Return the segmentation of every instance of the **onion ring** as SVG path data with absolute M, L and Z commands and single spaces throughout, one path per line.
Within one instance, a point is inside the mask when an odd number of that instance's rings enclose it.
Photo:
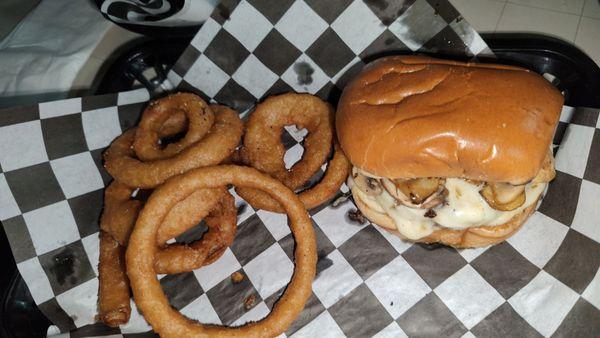
M 226 249 L 230 246 L 234 239 L 236 231 L 237 211 L 234 198 L 230 193 L 225 193 L 217 202 L 210 213 L 204 219 L 209 231 L 203 235 L 201 239 L 188 244 L 174 243 L 162 248 L 157 252 L 154 264 L 156 273 L 163 274 L 172 274 L 190 271 L 212 263 L 222 256 Z M 187 201 L 195 194 L 191 194 L 190 196 L 176 205 L 169 213 L 165 219 L 166 222 L 170 214 L 182 214 L 182 212 L 174 210 Z M 195 192 L 204 191 L 219 191 L 222 189 L 202 189 Z M 164 221 L 157 235 L 157 239 L 160 238 L 160 230 L 164 228 L 165 223 Z M 194 218 L 184 216 L 185 218 L 194 221 Z M 186 215 L 184 207 L 183 209 L 183 215 Z M 193 207 L 197 207 L 197 205 L 189 204 Z
M 325 175 L 321 181 L 314 186 L 298 194 L 299 198 L 307 209 L 311 209 L 318 206 L 336 196 L 340 187 L 346 180 L 351 168 L 350 163 L 337 143 L 334 146 L 334 154 L 332 159 L 328 164 Z M 251 188 L 236 187 L 236 193 L 250 204 L 253 208 L 266 210 L 274 212 L 283 213 L 284 211 L 278 202 L 265 193 Z
M 235 235 L 237 212 L 233 197 L 223 188 L 216 189 L 199 189 L 171 209 L 160 228 L 156 244 L 161 247 L 156 262 L 158 273 L 179 273 L 193 270 L 216 261 L 232 243 Z M 105 191 L 105 205 L 101 219 L 99 270 L 99 286 L 98 299 L 100 320 L 109 326 L 114 327 L 127 323 L 131 312 L 129 283 L 126 273 L 124 255 L 129 236 L 142 206 L 142 201 L 130 199 L 134 190 L 114 180 Z M 189 244 L 164 244 L 167 240 L 179 235 L 200 222 L 204 218 L 209 230 L 202 238 Z
M 167 216 L 162 223 L 158 233 L 156 242 L 159 247 L 164 247 L 166 242 L 170 239 L 178 236 L 199 223 L 203 219 L 209 215 L 211 211 L 222 206 L 219 206 L 219 202 L 227 193 L 226 189 L 222 187 L 218 189 L 206 189 L 198 190 L 176 205 Z
M 170 180 L 153 192 L 139 216 L 132 234 L 126 254 L 127 270 L 136 304 L 148 322 L 158 334 L 165 337 L 213 336 L 276 336 L 286 330 L 300 313 L 311 294 L 312 284 L 316 271 L 317 256 L 315 235 L 308 213 L 296 195 L 279 181 L 252 168 L 228 165 L 195 169 Z M 162 221 L 175 204 L 187 197 L 194 191 L 201 188 L 215 188 L 230 184 L 259 189 L 268 192 L 284 208 L 290 219 L 290 227 L 296 243 L 294 255 L 295 261 L 295 268 L 289 284 L 269 315 L 260 321 L 248 323 L 240 327 L 209 326 L 191 321 L 172 308 L 156 276 L 154 261 L 157 249 L 155 243 L 156 236 Z
M 121 246 L 111 235 L 101 230 L 100 235 L 100 249 L 98 270 L 99 274 L 99 291 L 98 297 L 99 319 L 108 326 L 115 327 L 128 322 L 131 313 L 130 298 L 129 281 L 126 274 L 125 265 L 125 247 Z
M 278 179 L 288 187 L 294 190 L 304 185 L 326 160 L 330 153 L 333 136 L 333 110 L 331 106 L 317 97 L 307 94 L 288 93 L 267 98 L 264 102 L 260 103 L 250 115 L 246 123 L 246 130 L 241 151 L 241 156 L 244 163 L 253 167 Z M 285 149 L 281 141 L 281 136 L 285 125 L 296 125 L 299 129 L 306 128 L 308 133 L 304 140 L 304 152 L 301 160 L 294 164 L 289 170 L 285 168 L 284 157 Z
M 160 249 L 155 262 L 157 273 L 164 274 L 170 274 L 190 271 L 211 263 L 217 260 L 232 243 L 236 232 L 237 211 L 233 196 L 223 187 L 212 189 L 199 189 L 177 204 L 168 214 L 163 221 L 157 234 L 156 243 Z M 107 232 L 122 246 L 127 246 L 128 239 L 142 206 L 142 201 L 132 200 L 131 196 L 134 190 L 114 181 L 105 191 L 105 207 L 101 220 L 101 229 Z M 167 240 L 178 236 L 198 224 L 203 218 L 209 230 L 201 239 L 188 244 L 166 244 Z
M 150 103 L 144 112 L 137 128 L 133 147 L 138 158 L 143 161 L 147 161 L 172 157 L 191 145 L 202 139 L 209 131 L 215 120 L 214 113 L 206 103 L 201 98 L 196 95 L 188 93 L 177 93 L 154 101 Z M 183 112 L 187 117 L 188 130 L 184 137 L 180 141 L 166 145 L 162 150 L 158 143 L 162 134 L 164 135 L 163 125 L 173 114 L 178 112 Z
M 160 128 L 159 135 L 160 138 L 166 137 L 172 135 L 179 133 L 185 130 L 188 126 L 188 120 L 185 113 L 180 111 L 174 111 L 163 124 Z
M 174 157 L 146 162 L 141 161 L 135 157 L 132 147 L 135 136 L 135 129 L 130 129 L 115 140 L 104 154 L 105 168 L 116 180 L 131 187 L 139 187 L 144 189 L 153 188 L 163 183 L 169 178 L 199 167 L 214 165 L 225 159 L 236 149 L 243 132 L 243 125 L 237 113 L 227 107 L 214 105 L 210 107 L 215 111 L 215 122 L 205 137 L 182 151 Z

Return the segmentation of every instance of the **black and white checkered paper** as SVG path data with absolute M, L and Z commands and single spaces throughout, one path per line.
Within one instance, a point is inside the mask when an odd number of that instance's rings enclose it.
M 183 90 L 193 91 L 240 110 L 246 109 L 265 96 L 292 91 L 312 93 L 336 103 L 343 86 L 365 63 L 388 54 L 416 52 L 472 56 L 490 52 L 485 43 L 476 32 L 447 1 L 432 0 L 376 1 L 345 0 L 325 1 L 318 0 L 296 1 L 285 0 L 263 1 L 255 0 L 223 3 L 205 23 L 168 76 L 170 82 Z
M 538 210 L 518 233 L 503 243 L 489 248 L 462 250 L 409 244 L 372 225 L 349 222 L 347 212 L 355 207 L 349 202 L 338 207 L 324 206 L 311 212 L 318 243 L 318 274 L 313 284 L 313 294 L 301 315 L 284 335 L 298 337 L 376 336 L 381 337 L 425 336 L 471 337 L 571 336 L 592 337 L 600 333 L 600 207 L 600 122 L 598 110 L 564 108 L 555 138 L 557 174 Z M 115 335 L 137 337 L 151 329 L 134 308 L 130 322 L 116 330 L 94 323 L 97 297 L 98 225 L 104 186 L 111 180 L 100 164 L 102 150 L 118 134 L 135 124 L 148 98 L 144 90 L 97 97 L 72 99 L 0 111 L 0 216 L 20 271 L 37 305 L 66 337 Z M 168 77 L 181 90 L 195 91 L 210 99 L 245 110 L 264 96 L 287 91 L 311 92 L 335 102 L 342 85 L 366 62 L 379 56 L 404 51 L 424 51 L 473 56 L 489 51 L 480 38 L 446 1 L 252 1 L 219 5 Z M 238 233 L 233 244 L 216 263 L 193 272 L 159 277 L 172 305 L 186 315 L 206 323 L 235 325 L 265 317 L 292 275 L 294 243 L 285 216 L 245 207 L 238 217 Z M 302 132 L 289 127 L 282 139 L 287 148 L 286 163 L 291 164 L 302 155 Z M 247 276 L 242 283 L 232 284 L 230 275 L 237 270 Z M 256 300 L 250 309 L 244 308 L 244 300 L 252 294 Z M 179 240 L 194 238 L 197 229 Z

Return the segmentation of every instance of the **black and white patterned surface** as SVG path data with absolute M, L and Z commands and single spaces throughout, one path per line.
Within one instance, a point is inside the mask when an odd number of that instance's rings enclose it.
M 424 336 L 474 337 L 569 336 L 591 337 L 600 332 L 600 213 L 597 202 L 600 198 L 600 123 L 598 110 L 565 108 L 555 138 L 557 175 L 537 211 L 517 234 L 498 246 L 474 250 L 434 249 L 407 243 L 373 226 L 349 222 L 345 214 L 355 207 L 349 202 L 336 208 L 325 206 L 311 212 L 318 243 L 318 274 L 313 284 L 313 294 L 301 316 L 284 335 L 298 337 L 374 336 L 383 337 Z M 74 99 L 0 110 L 0 218 L 9 238 L 17 264 L 38 306 L 67 337 L 100 336 L 108 335 L 136 337 L 150 329 L 134 306 L 130 323 L 116 330 L 94 323 L 97 302 L 98 222 L 102 201 L 102 189 L 110 179 L 100 166 L 100 153 L 113 138 L 135 123 L 148 96 L 144 91 Z M 159 276 L 172 305 L 190 317 L 206 323 L 239 324 L 265 316 L 291 276 L 293 243 L 285 216 L 246 207 L 241 208 L 235 242 L 217 262 L 205 268 L 179 275 Z M 244 108 L 264 94 L 257 91 L 248 100 L 228 101 L 242 86 L 229 87 L 235 76 L 219 77 L 220 72 L 200 72 L 205 49 L 218 34 L 235 36 L 219 26 L 235 19 L 237 11 L 260 1 L 239 4 L 233 11 L 217 10 L 213 15 L 217 30 L 201 30 L 171 76 L 181 88 L 202 90 L 206 96 Z M 350 2 L 338 11 L 318 9 L 321 2 L 302 3 L 281 1 L 282 7 L 257 7 L 275 27 L 296 5 L 318 14 L 329 25 L 353 6 L 367 9 L 391 26 L 397 22 L 384 11 L 401 15 L 414 6 L 429 6 L 451 26 L 453 11 L 446 2 L 406 1 L 398 8 L 383 8 L 384 1 Z M 283 137 L 288 164 L 300 158 L 302 133 L 290 127 Z M 320 68 L 329 84 L 337 81 L 325 72 L 326 64 L 312 62 L 314 84 Z M 291 79 L 290 88 L 320 94 L 327 85 L 296 87 Z M 210 58 L 219 59 L 218 53 L 238 55 L 226 42 Z M 241 284 L 233 284 L 229 276 L 237 270 L 247 276 Z M 244 308 L 244 299 L 253 294 L 256 300 L 251 309 Z M 250 24 L 244 29 L 261 31 L 250 16 L 244 16 Z M 193 238 L 202 229 L 196 229 L 178 240 Z M 292 68 L 298 56 L 288 65 L 282 61 L 280 70 Z M 234 62 L 221 65 L 236 74 Z M 253 92 L 255 77 L 243 87 Z M 234 39 L 257 39 L 250 34 L 239 36 Z M 276 59 L 286 54 L 271 52 Z M 312 16 L 291 17 L 298 21 Z
M 170 73 L 169 80 L 180 89 L 194 91 L 240 110 L 246 109 L 265 96 L 291 91 L 312 93 L 335 102 L 344 84 L 367 62 L 390 53 L 427 52 L 441 54 L 472 56 L 490 52 L 485 43 L 475 31 L 447 1 L 435 0 L 374 1 L 346 0 L 324 1 L 318 0 L 296 1 L 284 0 L 256 1 L 225 1 L 207 20 Z

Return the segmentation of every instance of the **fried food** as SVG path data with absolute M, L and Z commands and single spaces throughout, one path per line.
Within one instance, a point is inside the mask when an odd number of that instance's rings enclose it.
M 205 137 L 214 123 L 215 119 L 213 111 L 201 98 L 196 95 L 188 93 L 177 93 L 151 102 L 144 112 L 137 128 L 133 148 L 138 159 L 145 161 L 168 158 L 173 156 Z M 182 131 L 177 128 L 169 129 L 167 124 L 167 130 L 164 129 L 165 122 L 174 115 L 179 119 L 181 115 L 176 115 L 179 112 L 186 116 L 187 120 L 188 129 L 184 137 L 180 140 L 176 142 L 168 144 L 163 147 L 159 144 L 162 137 Z M 173 133 L 173 129 L 178 131 Z
M 157 235 L 156 243 L 159 248 L 155 262 L 157 273 L 164 274 L 170 274 L 190 271 L 211 263 L 218 259 L 233 241 L 236 231 L 237 210 L 233 196 L 223 187 L 212 189 L 199 189 L 177 204 L 167 215 L 163 221 Z M 132 199 L 133 190 L 115 181 L 107 189 L 105 195 L 105 207 L 101 220 L 101 229 L 107 232 L 122 246 L 126 246 L 131 231 L 143 204 L 142 201 Z M 203 218 L 209 230 L 201 239 L 187 244 L 165 244 L 169 240 L 178 236 L 201 222 Z
M 243 130 L 243 125 L 236 112 L 223 106 L 209 106 L 194 94 L 174 94 L 151 103 L 144 113 L 138 128 L 127 131 L 115 140 L 105 154 L 105 167 L 115 179 L 106 190 L 104 208 L 100 224 L 101 230 L 99 297 L 100 319 L 108 325 L 115 326 L 126 323 L 130 313 L 129 301 L 130 296 L 123 256 L 130 234 L 144 202 L 132 197 L 137 189 L 155 188 L 171 177 L 197 167 L 215 164 L 230 156 L 239 143 Z M 236 230 L 236 210 L 233 197 L 222 187 L 214 189 L 199 189 L 178 204 L 164 219 L 155 242 L 158 249 L 156 265 L 158 273 L 175 273 L 189 271 L 211 263 L 220 257 L 233 240 Z M 185 244 L 165 244 L 168 240 L 181 234 L 199 223 L 204 218 L 209 230 L 200 240 Z M 185 136 L 179 141 L 162 146 L 161 139 L 186 131 Z
M 131 313 L 129 281 L 125 269 L 125 247 L 121 246 L 108 232 L 100 231 L 100 250 L 98 271 L 99 273 L 99 319 L 107 325 L 111 327 L 115 327 L 128 322 Z
M 163 183 L 169 178 L 195 168 L 217 164 L 231 155 L 240 141 L 243 131 L 243 125 L 237 113 L 225 106 L 212 105 L 211 109 L 215 112 L 215 119 L 214 123 L 205 137 L 181 151 L 176 155 L 172 157 L 144 162 L 137 158 L 132 147 L 136 136 L 136 129 L 128 130 L 113 142 L 104 155 L 106 169 L 116 180 L 130 187 L 153 188 Z
M 193 270 L 216 261 L 232 243 L 235 236 L 237 213 L 233 196 L 224 187 L 212 189 L 199 189 L 177 204 L 164 219 L 158 234 L 156 243 L 159 248 L 155 264 L 157 273 L 179 273 Z M 107 325 L 115 327 L 128 321 L 130 312 L 129 300 L 130 296 L 128 279 L 125 273 L 124 254 L 131 231 L 144 201 L 132 199 L 133 189 L 114 180 L 105 191 L 105 205 L 101 220 L 99 278 L 99 318 Z M 199 223 L 203 218 L 210 230 L 201 239 L 187 244 L 166 244 L 166 241 L 181 234 Z
M 156 273 L 163 274 L 172 274 L 190 271 L 212 263 L 222 256 L 226 249 L 230 246 L 234 239 L 236 231 L 237 211 L 234 197 L 230 194 L 226 192 L 217 202 L 204 220 L 209 230 L 203 235 L 201 239 L 188 244 L 180 243 L 169 244 L 157 251 L 154 265 Z M 190 227 L 196 224 L 199 220 L 187 216 L 190 212 L 185 212 L 187 208 L 183 208 L 178 212 L 185 217 L 191 219 L 193 224 Z M 166 221 L 175 210 L 177 215 L 177 208 L 192 197 L 194 193 L 182 201 L 172 209 L 167 216 Z M 219 191 L 222 189 L 202 189 L 195 192 L 204 191 Z M 193 208 L 197 208 L 196 202 L 189 205 Z M 165 223 L 163 222 L 160 228 L 163 228 Z
M 104 201 L 104 207 L 100 221 L 100 229 L 109 234 L 122 246 L 126 246 L 131 231 L 143 204 L 142 201 L 132 199 L 132 195 L 135 190 L 114 180 L 105 190 Z
M 243 281 L 245 277 L 243 274 L 238 271 L 236 271 L 231 275 L 231 279 L 234 284 L 237 284 Z
M 175 206 L 164 219 L 158 232 L 156 242 L 159 247 L 164 246 L 167 241 L 180 235 L 197 224 L 216 208 L 223 207 L 219 203 L 222 198 L 228 193 L 224 187 L 214 189 L 201 189 L 196 191 L 187 198 L 182 201 Z
M 207 336 L 276 336 L 286 330 L 300 313 L 311 294 L 311 284 L 315 276 L 317 256 L 315 235 L 307 211 L 297 196 L 280 182 L 275 179 L 252 168 L 228 165 L 194 169 L 169 181 L 155 190 L 140 214 L 130 238 L 126 255 L 127 271 L 136 304 L 147 321 L 160 336 L 168 337 Z M 289 284 L 269 315 L 260 321 L 248 323 L 239 327 L 210 326 L 191 321 L 171 307 L 156 276 L 154 265 L 156 250 L 155 240 L 163 219 L 175 205 L 198 189 L 207 188 L 218 188 L 229 184 L 253 188 L 268 192 L 270 196 L 280 203 L 290 218 L 290 227 L 296 243 L 295 252 L 295 268 Z
M 466 63 L 423 56 L 406 55 L 381 58 L 365 66 L 359 74 L 346 85 L 338 103 L 336 115 L 336 130 L 340 144 L 353 166 L 352 175 L 348 182 L 355 202 L 361 213 L 373 222 L 406 240 L 425 243 L 438 243 L 459 248 L 483 247 L 504 241 L 519 229 L 532 213 L 554 175 L 553 154 L 549 150 L 564 102 L 564 95 L 541 76 L 524 68 L 496 64 Z
M 317 97 L 307 94 L 299 94 L 289 93 L 267 98 L 264 102 L 260 103 L 250 115 L 246 123 L 246 132 L 243 139 L 243 146 L 241 150 L 241 156 L 245 164 L 253 167 L 276 178 L 292 189 L 298 189 L 317 172 L 330 154 L 333 137 L 333 111 L 331 106 Z M 294 164 L 289 170 L 285 168 L 284 155 L 286 150 L 281 142 L 281 135 L 285 126 L 296 125 L 298 129 L 307 128 L 308 134 L 304 140 L 304 152 L 301 160 Z
M 345 181 L 348 176 L 351 167 L 350 163 L 336 143 L 335 145 L 333 158 L 328 164 L 325 174 L 322 180 L 314 186 L 306 190 L 299 193 L 298 196 L 307 209 L 311 209 L 335 197 L 340 187 Z M 283 208 L 272 198 L 264 192 L 249 188 L 236 188 L 236 193 L 255 208 L 267 210 L 280 213 L 283 213 Z
M 332 107 L 317 97 L 306 94 L 294 94 L 290 93 L 268 98 L 255 109 L 246 124 L 247 129 L 244 138 L 244 144 L 240 151 L 240 157 L 243 163 L 266 173 L 279 180 L 290 189 L 296 190 L 304 185 L 320 168 L 327 161 L 333 141 L 333 130 Z M 339 147 L 335 145 L 333 159 L 329 162 L 325 176 L 319 183 L 299 194 L 300 199 L 309 210 L 334 197 L 348 175 L 350 166 L 349 162 Z M 300 129 L 305 128 L 309 131 L 304 141 L 305 150 L 301 159 L 288 170 L 285 167 L 284 159 L 285 149 L 281 141 L 281 133 L 286 125 L 295 125 Z M 236 192 L 255 208 L 283 213 L 283 209 L 276 201 L 267 194 L 250 188 L 237 187 Z

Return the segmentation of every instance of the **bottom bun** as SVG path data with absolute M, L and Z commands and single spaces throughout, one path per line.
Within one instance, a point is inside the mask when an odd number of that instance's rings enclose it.
M 463 229 L 458 230 L 445 228 L 435 231 L 426 237 L 419 239 L 415 241 L 429 244 L 434 243 L 439 243 L 457 248 L 470 248 L 481 247 L 502 242 L 516 232 L 533 212 L 540 197 L 528 207 L 505 223 L 497 226 L 482 226 Z M 387 215 L 376 211 L 367 206 L 358 196 L 357 194 L 353 193 L 354 201 L 361 213 L 374 223 L 405 240 L 408 240 L 397 229 L 394 220 Z

